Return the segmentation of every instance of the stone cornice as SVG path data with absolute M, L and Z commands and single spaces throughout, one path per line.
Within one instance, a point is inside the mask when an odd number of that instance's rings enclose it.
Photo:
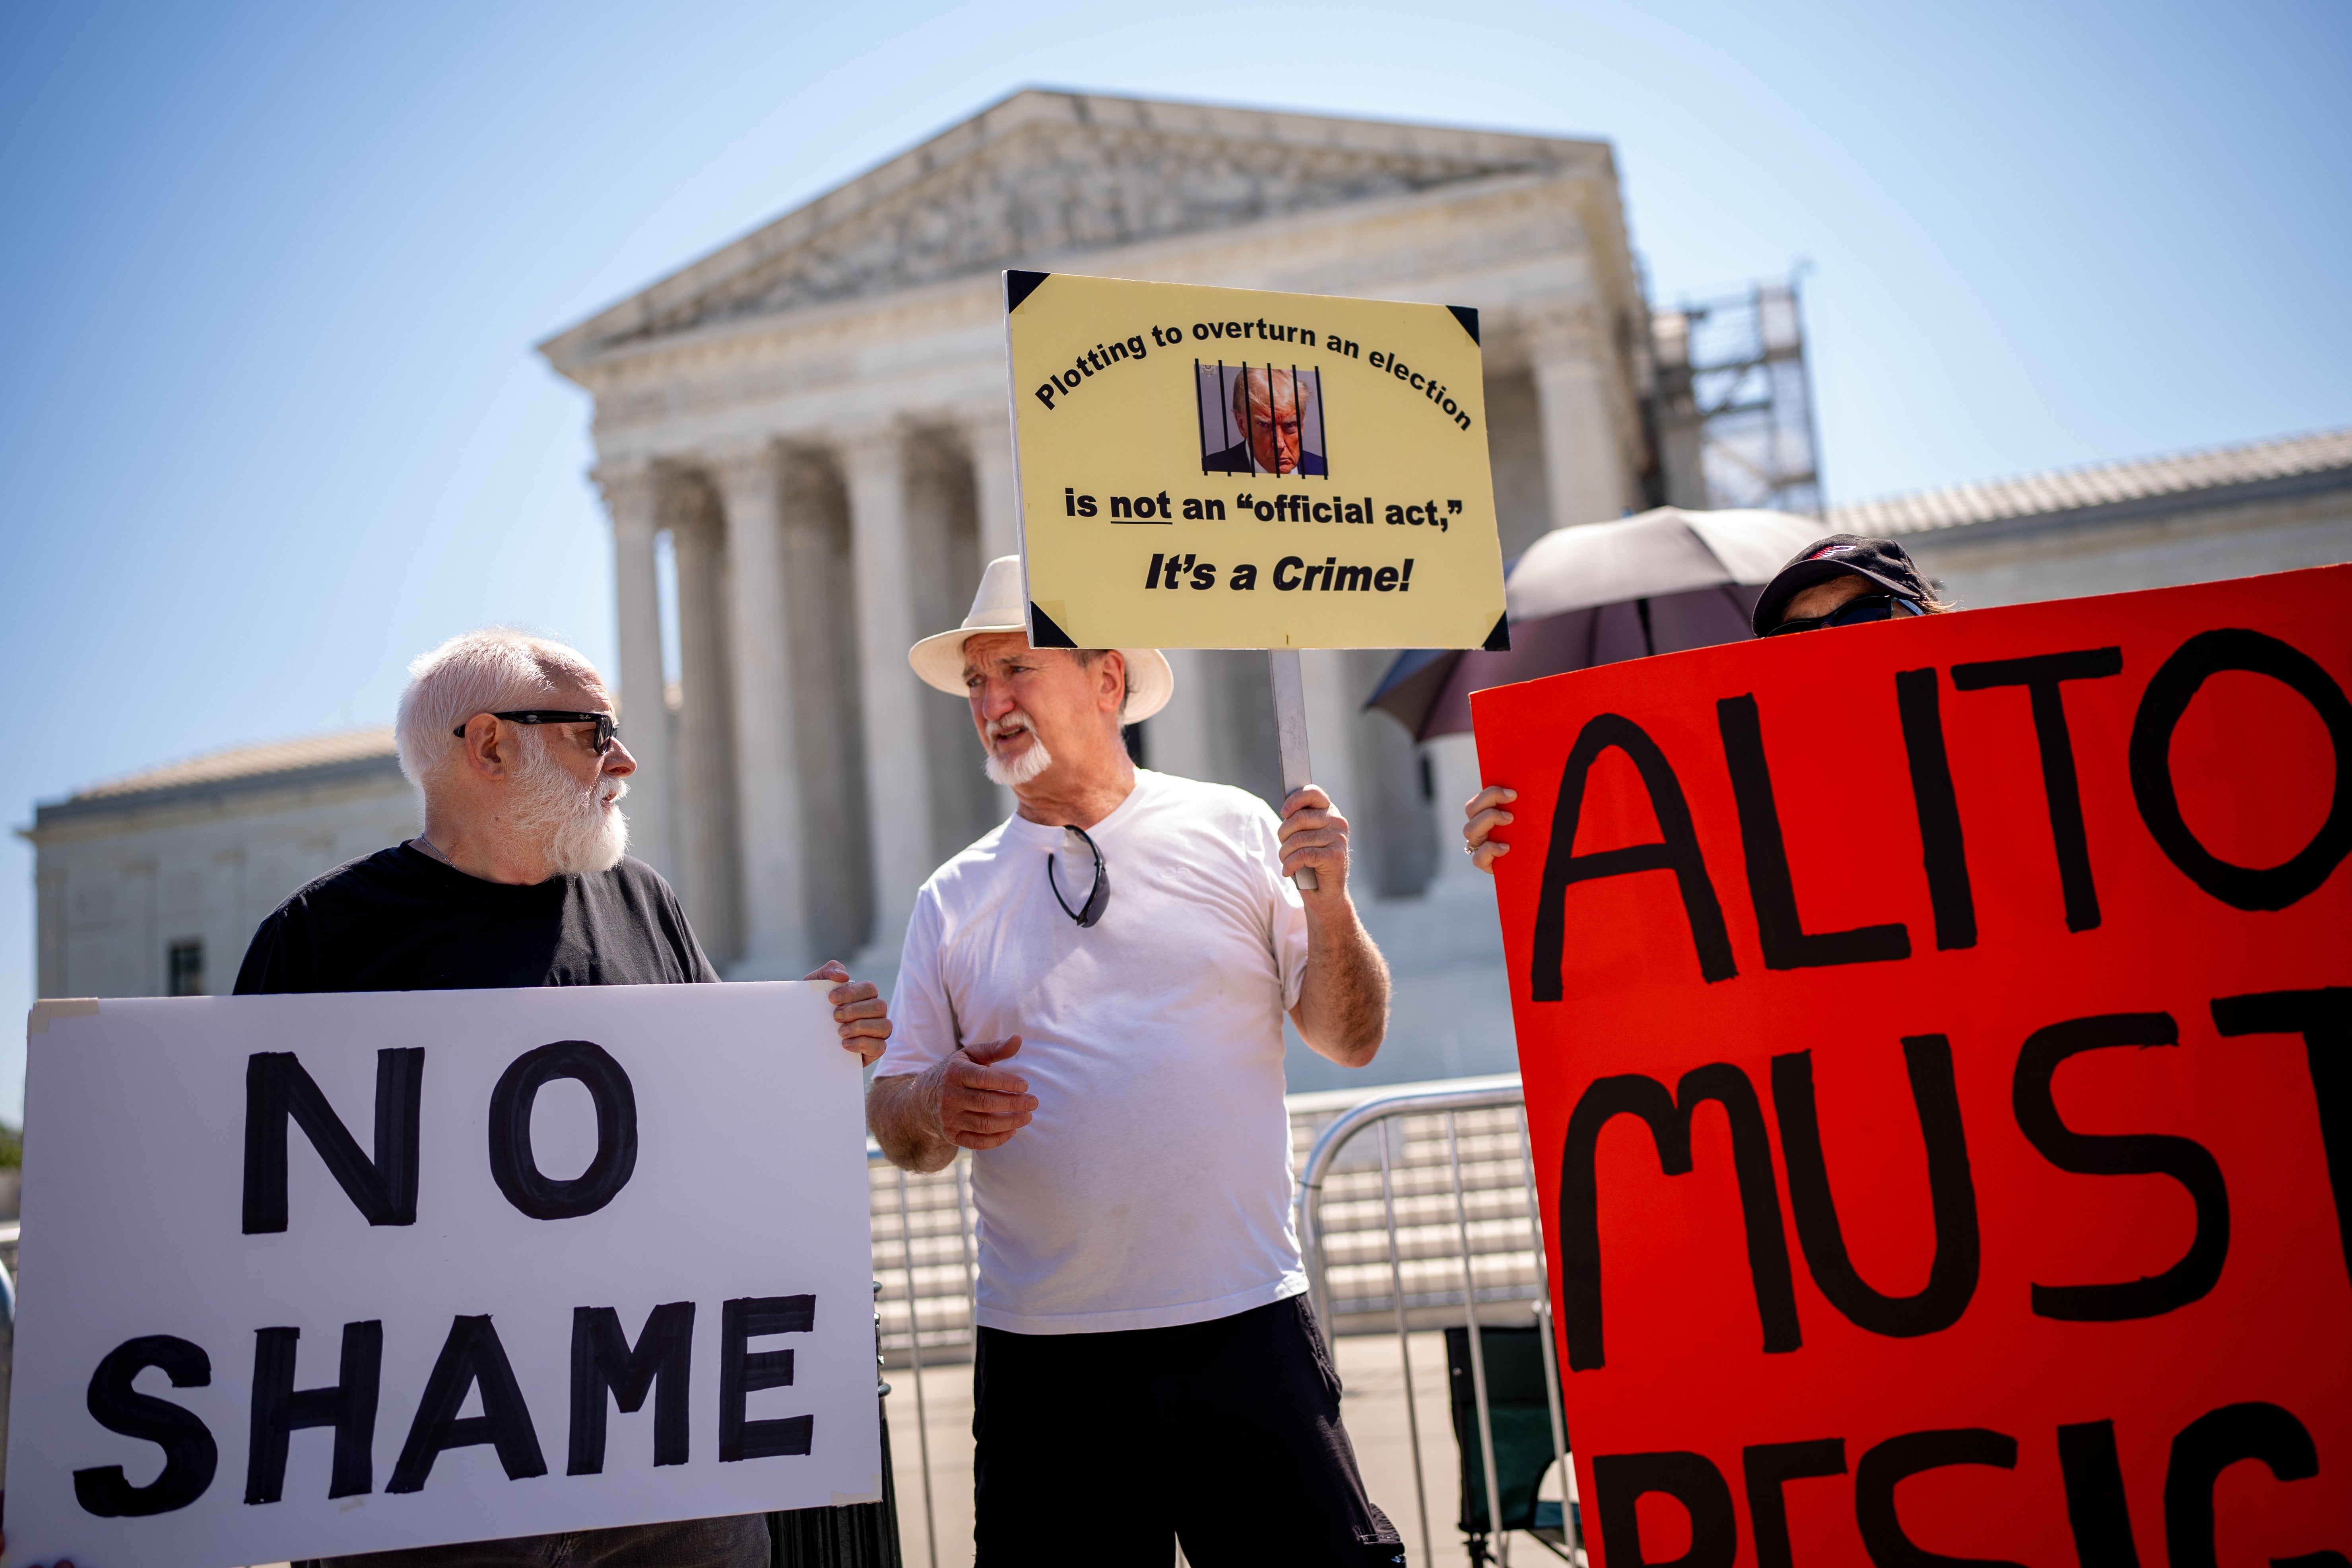
M 1449 189 L 1512 172 L 1616 186 L 1607 143 L 1580 140 L 1032 90 L 1017 93 L 907 153 L 894 158 L 539 345 L 557 370 L 572 375 L 623 341 L 684 331 L 712 317 L 798 312 L 819 301 L 893 294 L 925 282 L 992 274 L 1002 265 L 1252 226 L 1273 216 L 1349 210 L 1396 194 Z M 856 225 L 872 229 L 895 202 L 897 229 L 855 237 Z
M 774 362 L 787 355 L 808 361 L 785 379 L 796 386 L 859 379 L 871 372 L 845 351 L 831 377 L 820 374 L 829 341 L 853 352 L 876 317 L 894 315 L 908 318 L 892 337 L 920 338 L 924 353 L 936 353 L 938 328 L 945 322 L 992 332 L 1000 312 L 994 276 L 925 284 L 891 294 L 828 302 L 779 314 L 717 321 L 660 337 L 613 344 L 564 372 L 598 396 L 602 420 L 604 399 L 625 400 L 635 385 L 670 384 L 732 363 Z M 1084 268 L 1118 275 L 1182 273 L 1216 252 L 1286 252 L 1304 233 L 1426 216 L 1438 208 L 1504 202 L 1565 190 L 1573 211 L 1591 236 L 1591 211 L 1612 205 L 1579 188 L 1588 182 L 1517 174 L 1420 194 L 1270 218 L 1253 225 L 1124 246 L 1076 258 Z M 1596 272 L 1630 289 L 1630 258 L 1596 258 Z M 1609 302 L 1614 309 L 1639 309 L 1638 298 L 1630 294 Z M 862 347 L 866 356 L 887 349 L 868 338 Z M 992 338 L 984 352 L 1002 353 Z
M 888 294 L 709 324 L 673 335 L 615 346 L 573 374 L 595 396 L 593 436 L 601 453 L 686 463 L 714 442 L 767 438 L 831 447 L 840 423 L 894 414 L 954 426 L 961 409 L 1003 396 L 1002 308 L 994 276 L 940 281 Z M 1616 328 L 1643 319 L 1630 255 L 1611 253 L 1622 237 L 1612 217 L 1614 192 L 1588 179 L 1527 173 L 1088 253 L 1070 265 L 1096 273 L 1476 305 L 1490 314 L 1486 353 L 1490 369 L 1507 373 L 1527 363 L 1528 346 L 1518 315 L 1559 306 L 1586 308 L 1605 347 L 1595 356 L 1604 374 L 1622 375 Z
M 88 825 L 103 824 L 103 832 L 120 832 L 129 820 L 171 812 L 215 812 L 262 804 L 257 797 L 289 794 L 300 795 L 341 786 L 363 786 L 359 793 L 393 793 L 393 786 L 410 791 L 395 756 L 386 754 L 301 768 L 86 798 L 76 798 L 37 805 L 35 823 L 18 835 L 37 845 L 61 838 Z

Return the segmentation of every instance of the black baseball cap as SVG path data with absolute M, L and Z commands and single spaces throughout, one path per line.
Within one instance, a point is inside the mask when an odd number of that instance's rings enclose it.
M 1839 532 L 1814 542 L 1790 560 L 1769 581 L 1758 601 L 1751 617 L 1751 628 L 1759 637 L 1780 622 L 1790 600 L 1804 589 L 1843 574 L 1860 575 L 1887 591 L 1917 605 L 1931 597 L 1927 585 L 1905 551 L 1890 540 Z

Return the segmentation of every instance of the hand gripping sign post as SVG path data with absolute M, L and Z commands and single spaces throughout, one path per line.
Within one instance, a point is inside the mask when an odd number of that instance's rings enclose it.
M 881 1489 L 859 1071 L 837 1045 L 822 983 L 43 1003 L 29 1042 L 25 1244 L 6 1492 L 6 1562 L 202 1568 L 876 1500 Z
M 1500 558 L 1487 455 L 1477 313 L 1469 309 L 1010 271 L 1005 274 L 1009 357 L 1030 643 L 1038 647 L 1269 648 L 1286 792 L 1308 782 L 1299 647 L 1507 647 Z
M 2352 567 L 1853 627 L 1606 667 L 1475 695 L 1482 776 L 1517 789 L 1498 887 L 1580 1499 L 1604 1568 L 1979 1562 L 2084 1564 L 2344 1563 L 2352 1546 Z

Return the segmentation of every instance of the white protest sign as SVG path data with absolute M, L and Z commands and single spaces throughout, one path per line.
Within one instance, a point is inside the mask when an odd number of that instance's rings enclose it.
M 37 1008 L 29 1047 L 23 1279 L 8 1455 L 5 1564 L 75 1561 L 111 1568 L 209 1568 L 616 1525 L 873 1500 L 881 1490 L 866 1168 L 858 1064 L 839 1047 L 822 982 L 83 1002 Z

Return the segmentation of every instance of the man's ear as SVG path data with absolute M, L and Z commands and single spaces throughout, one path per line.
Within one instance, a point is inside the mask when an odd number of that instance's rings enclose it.
M 1124 705 L 1127 682 L 1127 674 L 1123 653 L 1109 649 L 1097 666 L 1099 682 L 1097 695 L 1098 703 L 1106 697 L 1112 699 L 1115 707 Z
M 502 741 L 499 721 L 487 712 L 470 718 L 466 727 L 463 743 L 467 768 L 478 776 L 488 778 L 505 778 L 514 762 L 510 746 Z

